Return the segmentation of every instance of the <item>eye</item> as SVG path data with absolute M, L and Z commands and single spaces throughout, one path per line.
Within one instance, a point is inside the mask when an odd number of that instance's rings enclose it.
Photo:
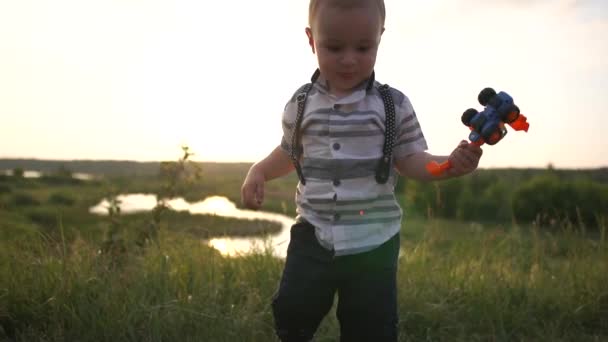
M 369 51 L 372 48 L 369 46 L 359 46 L 358 48 L 357 46 L 357 51 L 360 52 L 364 53 Z
M 337 46 L 329 45 L 331 46 L 326 46 L 326 49 L 329 51 L 334 53 L 339 52 L 343 49 L 341 48 L 343 47 Z

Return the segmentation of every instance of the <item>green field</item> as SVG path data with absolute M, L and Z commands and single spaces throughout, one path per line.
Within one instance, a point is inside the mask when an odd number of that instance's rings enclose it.
M 201 241 L 214 236 L 263 234 L 278 230 L 277 224 L 260 221 L 253 222 L 167 210 L 147 213 L 98 216 L 87 211 L 102 199 L 122 193 L 173 193 L 194 201 L 213 195 L 222 195 L 238 203 L 240 185 L 248 164 L 202 164 L 202 178 L 173 181 L 158 172 L 158 165 L 129 164 L 118 171 L 93 172 L 103 165 L 89 162 L 85 171 L 75 164 L 65 163 L 71 171 L 97 173 L 99 178 L 89 181 L 79 181 L 53 172 L 58 164 L 48 167 L 49 176 L 33 179 L 0 175 L 0 340 L 15 341 L 274 341 L 269 303 L 280 277 L 282 262 L 266 250 L 244 257 L 227 259 Z M 608 341 L 608 253 L 606 213 L 599 211 L 594 225 L 567 215 L 545 227 L 541 221 L 452 219 L 436 215 L 437 210 L 421 211 L 410 204 L 413 187 L 400 185 L 399 197 L 410 214 L 402 226 L 402 255 L 399 266 L 400 341 Z M 268 184 L 266 210 L 293 215 L 293 188 L 296 182 L 294 175 Z M 338 341 L 338 325 L 332 311 L 319 330 L 315 341 Z M 592 177 L 603 185 L 603 171 Z M 512 170 L 521 177 L 527 177 L 525 172 Z

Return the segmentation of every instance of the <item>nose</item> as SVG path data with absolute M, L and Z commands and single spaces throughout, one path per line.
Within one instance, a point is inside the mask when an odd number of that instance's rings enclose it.
M 342 65 L 355 65 L 357 61 L 356 54 L 354 51 L 348 50 L 344 52 L 340 61 Z

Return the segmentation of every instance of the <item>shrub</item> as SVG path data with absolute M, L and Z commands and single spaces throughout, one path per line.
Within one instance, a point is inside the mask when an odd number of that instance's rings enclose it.
M 597 227 L 598 215 L 605 215 L 608 207 L 608 186 L 590 181 L 584 180 L 561 181 L 553 175 L 545 175 L 534 178 L 518 187 L 513 195 L 512 206 L 515 218 L 521 221 L 534 221 L 544 226 L 553 225 L 565 221 L 580 224 L 591 227 Z
M 18 206 L 32 206 L 39 205 L 40 203 L 36 198 L 29 194 L 25 193 L 17 193 L 15 194 L 14 194 L 11 201 L 13 205 Z
M 13 192 L 12 191 L 12 188 L 8 185 L 4 184 L 0 184 L 0 194 L 9 193 Z
M 76 201 L 73 197 L 65 193 L 61 193 L 57 192 L 50 195 L 48 199 L 48 203 L 53 204 L 64 205 L 69 206 L 73 205 Z
M 56 212 L 50 209 L 44 208 L 37 208 L 26 213 L 26 215 L 31 221 L 48 229 L 56 226 L 58 221 L 58 217 Z
M 12 176 L 18 178 L 23 178 L 25 173 L 23 169 L 18 167 L 12 170 Z

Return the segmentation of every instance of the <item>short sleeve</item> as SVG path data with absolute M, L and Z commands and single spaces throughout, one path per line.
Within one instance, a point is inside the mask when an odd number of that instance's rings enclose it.
M 428 149 L 427 143 L 426 141 L 416 114 L 410 101 L 403 93 L 395 89 L 391 89 L 395 104 L 396 116 L 396 136 L 393 151 L 395 158 L 404 157 L 415 153 L 424 151 Z

